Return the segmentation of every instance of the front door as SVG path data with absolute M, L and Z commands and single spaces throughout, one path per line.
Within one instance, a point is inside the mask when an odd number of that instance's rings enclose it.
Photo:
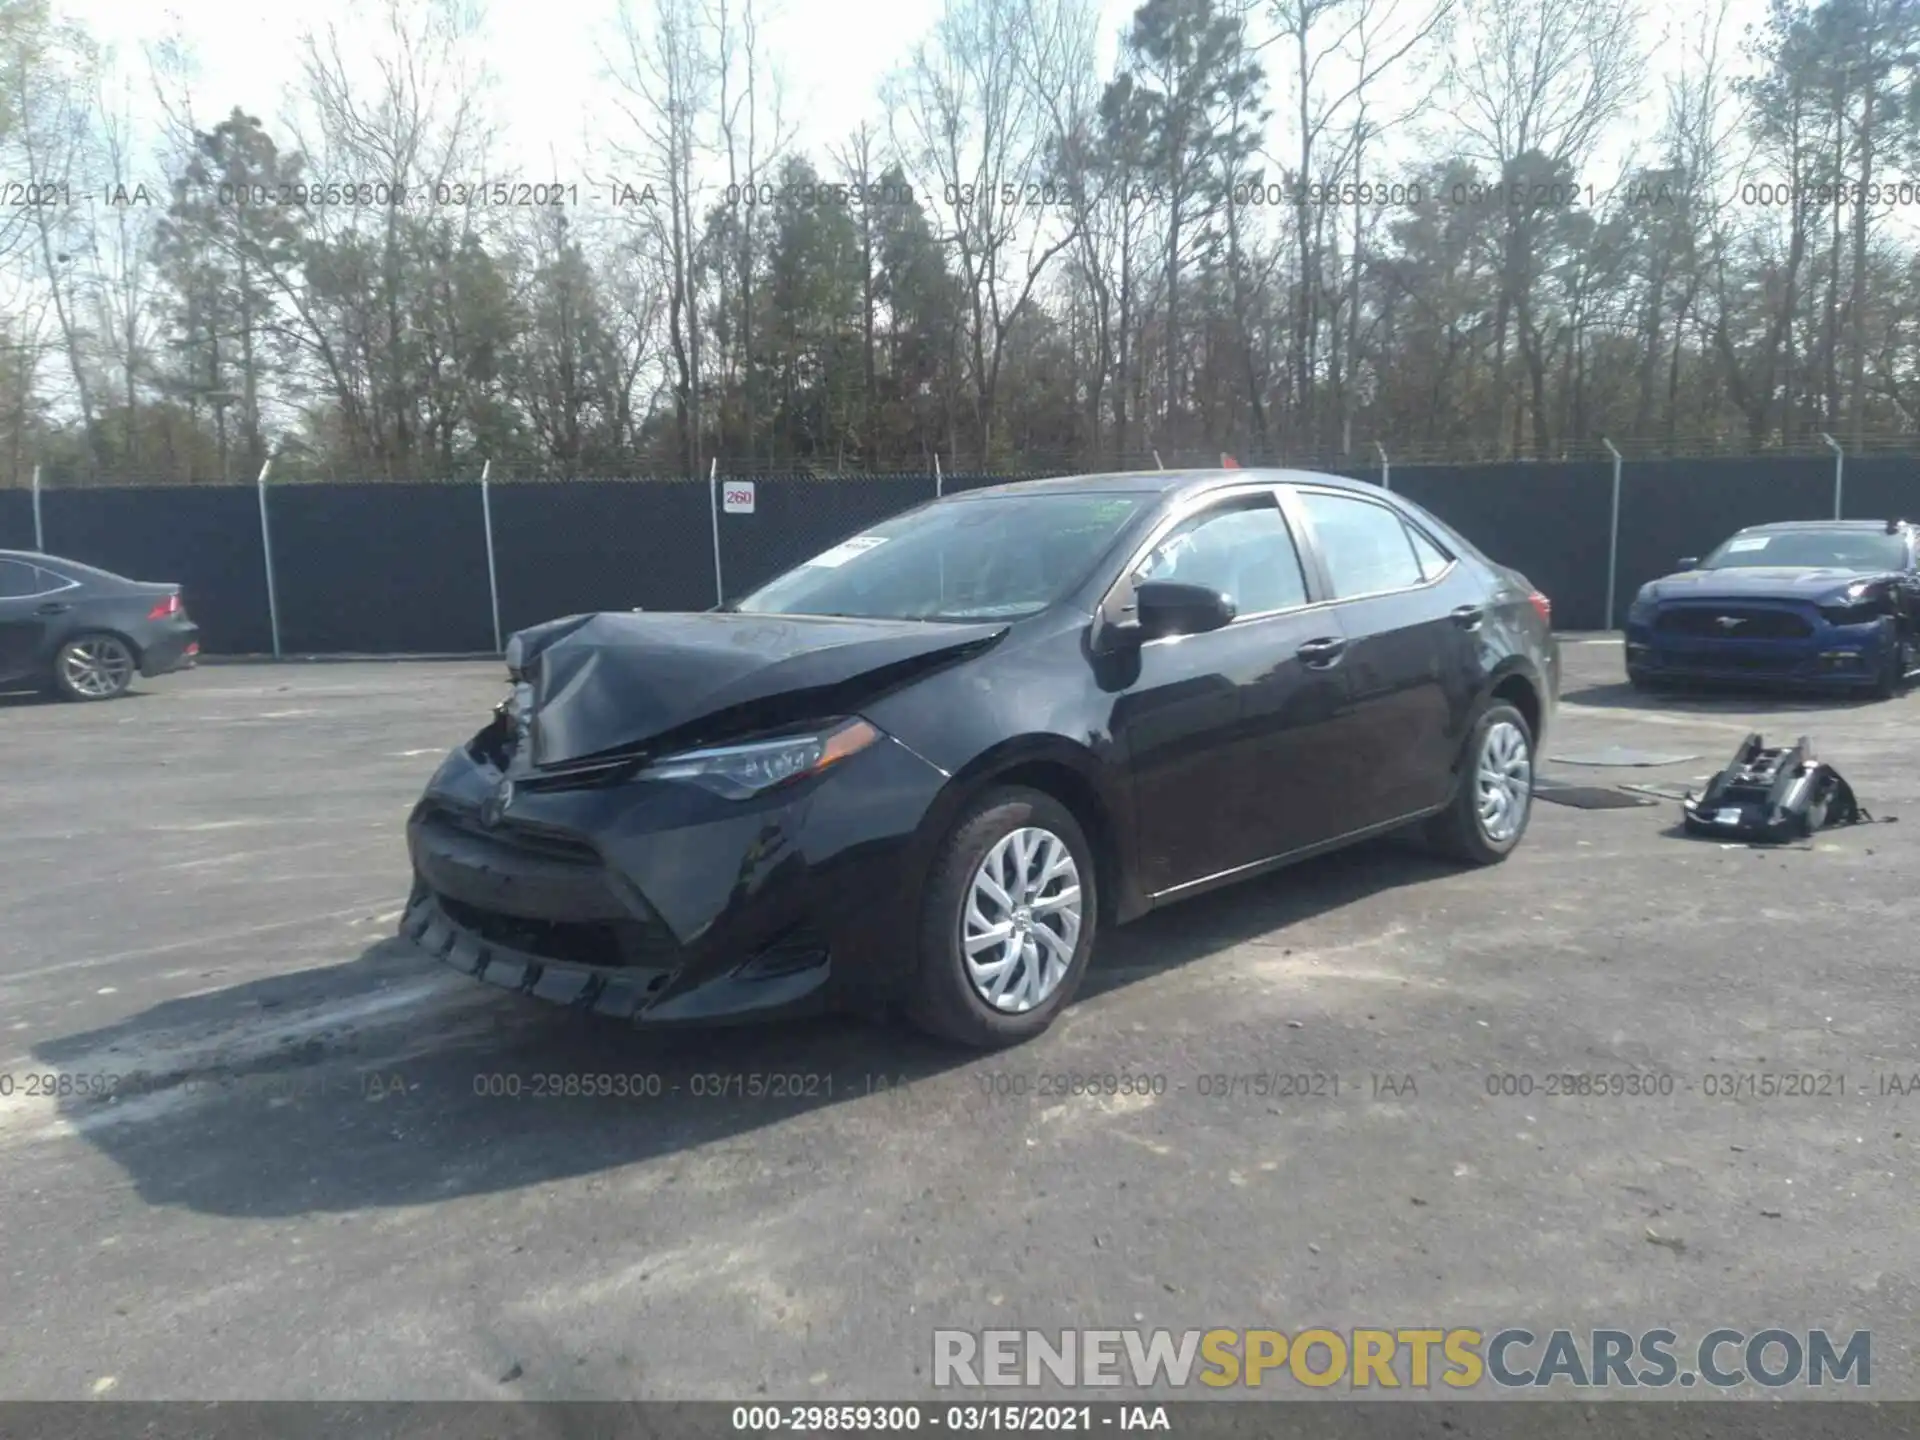
M 18 560 L 0 558 L 0 684 L 16 682 L 30 676 L 37 667 L 47 622 L 46 618 L 36 612 L 42 601 L 35 596 L 46 587 L 42 572 L 34 566 Z
M 1304 570 L 1287 521 L 1270 490 L 1220 500 L 1175 525 L 1156 542 L 1131 577 L 1196 583 L 1228 595 L 1239 609 L 1235 621 L 1213 632 L 1148 640 L 1125 662 L 1134 667 L 1113 711 L 1112 732 L 1132 763 L 1141 887 L 1161 895 L 1232 872 L 1321 839 L 1339 811 L 1326 779 L 1336 749 L 1341 632 L 1327 607 L 1309 608 Z

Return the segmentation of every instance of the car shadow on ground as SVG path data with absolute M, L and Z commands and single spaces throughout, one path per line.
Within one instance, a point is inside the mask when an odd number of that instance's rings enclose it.
M 73 703 L 50 690 L 31 688 L 8 688 L 0 685 L 0 709 L 61 706 Z M 151 698 L 152 692 L 143 689 L 136 686 L 109 700 L 77 703 L 112 704 Z
M 645 1032 L 465 982 L 407 942 L 392 938 L 372 945 L 353 960 L 160 1003 L 119 1024 L 37 1045 L 33 1055 L 54 1074 L 127 1076 L 112 1094 L 59 1099 L 60 1117 L 123 1169 L 146 1202 L 220 1216 L 275 1217 L 409 1206 L 465 1195 L 508 1191 L 695 1151 L 824 1107 L 872 1100 L 899 1087 L 936 1086 L 937 1103 L 961 1107 L 989 1103 L 969 1072 L 1019 1067 L 1019 1050 L 985 1058 L 898 1027 L 842 1018 L 704 1031 Z M 1456 872 L 1454 867 L 1394 841 L 1378 841 L 1182 904 L 1105 935 L 1077 1004 L 1097 1003 L 1099 997 L 1386 888 L 1415 885 Z M 353 1023 L 383 1007 L 411 1006 L 404 1022 L 362 1028 Z
M 1780 714 L 1825 710 L 1854 710 L 1884 703 L 1866 693 L 1816 690 L 1792 691 L 1725 684 L 1678 684 L 1652 692 L 1642 692 L 1623 681 L 1589 685 L 1560 693 L 1560 702 L 1599 708 L 1653 710 L 1710 714 Z

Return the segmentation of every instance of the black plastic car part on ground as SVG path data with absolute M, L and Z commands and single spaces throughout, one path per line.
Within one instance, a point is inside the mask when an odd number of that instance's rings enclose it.
M 1862 689 L 1887 697 L 1898 690 L 1913 667 L 1920 616 L 1920 536 L 1904 521 L 1814 521 L 1754 526 L 1728 539 L 1703 561 L 1685 560 L 1681 571 L 1649 583 L 1635 597 L 1626 620 L 1625 657 L 1629 681 L 1643 688 L 1674 680 L 1771 681 Z
M 1805 838 L 1823 827 L 1852 825 L 1868 818 L 1851 787 L 1832 766 L 1816 759 L 1809 739 L 1802 735 L 1792 747 L 1767 747 L 1761 734 L 1749 735 L 1726 766 L 1712 777 L 1701 794 L 1682 801 L 1684 828 L 1690 833 L 1720 839 L 1770 844 Z
M 701 614 L 608 613 L 564 618 L 520 632 L 508 646 L 509 693 L 491 721 L 445 759 L 407 823 L 415 881 L 402 929 L 461 970 L 533 995 L 647 1024 L 753 1019 L 833 1007 L 910 1015 L 930 1030 L 979 1046 L 1005 1045 L 1043 1030 L 1074 993 L 1101 926 L 1368 836 L 1415 826 L 1446 851 L 1482 864 L 1504 858 L 1526 830 L 1536 749 L 1554 708 L 1559 666 L 1546 597 L 1413 505 L 1369 486 L 1299 471 L 1103 475 L 973 491 L 932 503 L 851 538 L 728 607 Z
M 32 552 L 0 551 L 0 686 L 34 684 L 75 701 L 108 700 L 126 692 L 136 675 L 155 676 L 194 665 L 198 654 L 198 627 L 189 616 L 179 584 L 135 581 L 73 561 Z

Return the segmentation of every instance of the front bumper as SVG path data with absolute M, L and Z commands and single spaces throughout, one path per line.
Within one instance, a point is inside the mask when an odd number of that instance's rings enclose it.
M 726 801 L 688 783 L 638 780 L 586 788 L 542 790 L 539 777 L 518 787 L 509 818 L 485 825 L 481 812 L 502 774 L 463 747 L 448 755 L 407 824 L 415 880 L 400 932 L 464 973 L 538 998 L 641 1024 L 700 1023 L 794 1015 L 839 1008 L 884 1009 L 896 998 L 912 960 L 923 820 L 947 777 L 897 743 L 885 739 L 816 779 L 745 801 Z
M 1654 621 L 1629 618 L 1625 633 L 1625 663 L 1630 674 L 1648 679 L 1710 680 L 1824 686 L 1871 686 L 1880 681 L 1890 635 L 1883 621 L 1835 626 L 1813 611 L 1800 613 L 1807 620 L 1809 633 L 1803 636 L 1746 640 L 1703 635 L 1675 635 L 1656 628 Z

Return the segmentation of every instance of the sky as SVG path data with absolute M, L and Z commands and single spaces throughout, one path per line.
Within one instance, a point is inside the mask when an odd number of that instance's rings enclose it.
M 499 163 L 529 179 L 586 180 L 603 172 L 589 164 L 586 136 L 605 128 L 608 94 L 603 56 L 614 51 L 616 0 L 491 0 L 480 52 L 493 73 Z M 237 104 L 259 115 L 284 139 L 277 121 L 298 78 L 301 30 L 337 22 L 345 35 L 378 38 L 353 20 L 352 0 L 304 0 L 297 5 L 185 0 L 154 10 L 122 0 L 65 0 L 59 6 L 115 49 L 139 108 L 155 114 L 141 47 L 172 35 L 186 42 L 198 69 L 193 89 L 196 121 L 208 126 Z M 784 81 L 783 117 L 807 151 L 818 158 L 862 121 L 883 119 L 878 93 L 883 80 L 937 20 L 941 0 L 760 0 L 767 54 L 776 59 Z M 1645 31 L 1650 58 L 1647 96 L 1633 123 L 1610 138 L 1608 161 L 1618 163 L 1636 132 L 1644 143 L 1660 113 L 1663 83 L 1681 64 L 1681 46 L 1662 36 L 1670 26 L 1697 18 L 1700 6 L 1669 15 L 1651 0 Z M 1108 72 L 1136 0 L 1102 0 L 1103 73 Z M 1729 40 L 1763 14 L 1764 0 L 1733 0 Z M 1277 111 L 1285 115 L 1284 81 L 1276 68 L 1270 87 Z

